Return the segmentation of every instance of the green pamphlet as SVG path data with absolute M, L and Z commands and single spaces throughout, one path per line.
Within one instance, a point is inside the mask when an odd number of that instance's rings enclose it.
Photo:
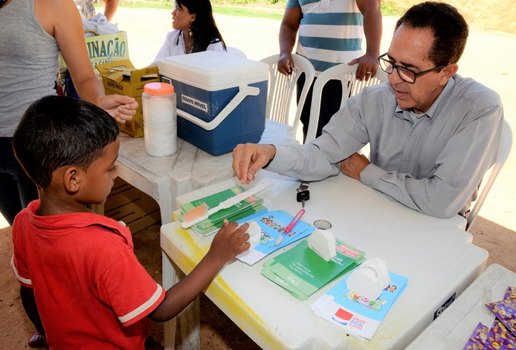
M 283 253 L 264 263 L 261 273 L 270 280 L 284 288 L 297 298 L 303 300 L 307 298 L 319 289 L 334 279 L 352 270 L 365 260 L 364 253 L 338 240 L 337 241 L 337 256 L 331 260 L 327 262 L 309 248 L 307 240 L 303 240 L 297 245 L 291 249 Z
M 223 209 L 211 215 L 206 219 L 190 227 L 191 230 L 203 236 L 207 236 L 216 232 L 222 225 L 224 219 L 231 221 L 238 221 L 268 211 L 263 205 L 263 199 L 254 195 L 226 209 Z M 210 209 L 216 206 L 223 201 L 245 191 L 243 187 L 238 185 L 214 194 L 183 204 L 178 212 L 178 220 L 182 222 L 185 213 L 205 203 Z

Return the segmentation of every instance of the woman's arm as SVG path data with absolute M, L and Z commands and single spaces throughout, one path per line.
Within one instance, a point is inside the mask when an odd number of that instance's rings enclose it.
M 72 0 L 46 0 L 43 5 L 41 0 L 36 0 L 35 5 L 35 9 L 36 17 L 42 26 L 49 34 L 55 38 L 62 55 L 66 63 L 75 87 L 81 99 L 91 102 L 104 109 L 118 121 L 123 122 L 130 119 L 135 112 L 138 105 L 134 98 L 126 96 L 116 95 L 105 95 L 103 87 L 100 81 L 95 74 L 91 66 L 87 50 L 82 26 L 82 22 L 77 8 Z

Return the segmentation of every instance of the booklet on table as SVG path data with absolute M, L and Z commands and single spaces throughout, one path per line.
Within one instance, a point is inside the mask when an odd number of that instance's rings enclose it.
M 372 339 L 376 331 L 385 317 L 387 313 L 407 284 L 408 278 L 403 276 L 389 272 L 391 282 L 382 292 L 380 296 L 375 300 L 369 300 L 354 293 L 347 288 L 346 281 L 349 275 L 342 279 L 333 287 L 311 305 L 312 311 L 319 316 L 344 329 L 350 333 L 368 339 Z
M 274 211 L 262 212 L 259 216 L 255 215 L 251 218 L 242 220 L 242 222 L 254 221 L 257 222 L 260 228 L 260 243 L 255 245 L 245 252 L 236 257 L 237 259 L 250 265 L 252 265 L 273 252 L 288 245 L 308 236 L 314 231 L 314 227 L 302 220 L 298 221 L 290 232 L 285 233 L 285 229 L 293 219 L 292 215 L 284 211 L 278 210 Z
M 297 298 L 303 300 L 307 298 L 319 289 L 337 277 L 355 268 L 365 260 L 364 253 L 338 240 L 337 239 L 336 246 L 337 256 L 328 262 L 315 253 L 308 245 L 306 239 L 291 249 L 279 255 L 264 263 L 261 274 L 285 289 Z
M 263 204 L 263 199 L 258 196 L 254 195 L 226 209 L 223 209 L 211 215 L 206 219 L 190 227 L 191 230 L 202 236 L 207 236 L 213 234 L 218 231 L 222 225 L 224 219 L 231 221 L 241 222 L 242 220 L 267 211 Z M 220 203 L 225 200 L 235 196 L 245 191 L 242 186 L 236 185 L 230 188 L 202 198 L 183 204 L 178 211 L 177 216 L 178 220 L 182 222 L 185 213 L 205 203 L 209 209 L 216 207 Z

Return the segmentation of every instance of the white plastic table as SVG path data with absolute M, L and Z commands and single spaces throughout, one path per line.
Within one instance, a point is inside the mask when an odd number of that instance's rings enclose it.
M 326 219 L 333 224 L 332 230 L 338 238 L 365 252 L 367 257 L 379 257 L 385 260 L 390 270 L 408 277 L 408 285 L 378 330 L 373 340 L 367 341 L 350 336 L 336 326 L 313 314 L 309 306 L 337 281 L 329 284 L 304 301 L 300 301 L 261 275 L 260 271 L 264 261 L 292 246 L 286 247 L 252 266 L 236 261 L 228 263 L 206 291 L 206 295 L 254 341 L 264 349 L 347 349 L 363 348 L 372 349 L 402 349 L 429 325 L 445 304 L 459 294 L 483 271 L 488 255 L 486 251 L 471 244 L 471 234 L 463 230 L 465 219 L 459 216 L 447 219 L 439 219 L 415 212 L 350 178 L 342 175 L 310 185 L 311 199 L 306 203 L 304 220 L 308 222 L 318 219 Z M 208 250 L 213 236 L 203 238 L 182 229 L 178 223 L 170 223 L 161 227 L 161 245 L 163 252 L 163 286 L 169 288 L 177 279 L 174 266 L 188 274 Z M 301 208 L 295 197 L 298 182 L 262 171 L 261 176 L 274 178 L 274 185 L 260 194 L 269 210 L 282 209 L 294 214 Z M 178 204 L 230 187 L 236 181 L 233 179 L 178 197 Z M 198 311 L 189 322 L 188 341 L 183 348 L 199 349 Z M 166 329 L 165 348 L 173 348 L 173 329 Z
M 118 176 L 154 199 L 159 205 L 162 225 L 172 221 L 172 213 L 175 208 L 175 198 L 179 195 L 229 178 L 233 176 L 231 153 L 218 156 L 214 156 L 179 138 L 177 140 L 177 152 L 171 156 L 163 157 L 152 157 L 145 152 L 144 138 L 134 138 L 121 133 L 120 137 L 121 143 L 117 163 Z M 284 125 L 267 120 L 265 130 L 261 141 L 268 143 L 283 143 L 295 142 L 290 139 Z
M 428 327 L 413 341 L 407 349 L 416 350 L 431 349 L 462 349 L 465 345 L 473 331 L 479 322 L 483 323 L 486 327 L 491 327 L 495 317 L 485 306 L 485 304 L 502 300 L 507 287 L 512 286 L 516 286 L 516 273 L 515 273 L 500 265 L 496 264 L 492 264 L 468 287 L 452 305 L 448 308 Z

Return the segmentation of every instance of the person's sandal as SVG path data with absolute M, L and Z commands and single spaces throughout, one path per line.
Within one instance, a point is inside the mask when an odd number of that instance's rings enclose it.
M 42 335 L 37 331 L 35 331 L 35 332 L 30 338 L 28 342 L 28 346 L 32 348 L 47 348 L 46 340 L 44 335 Z

